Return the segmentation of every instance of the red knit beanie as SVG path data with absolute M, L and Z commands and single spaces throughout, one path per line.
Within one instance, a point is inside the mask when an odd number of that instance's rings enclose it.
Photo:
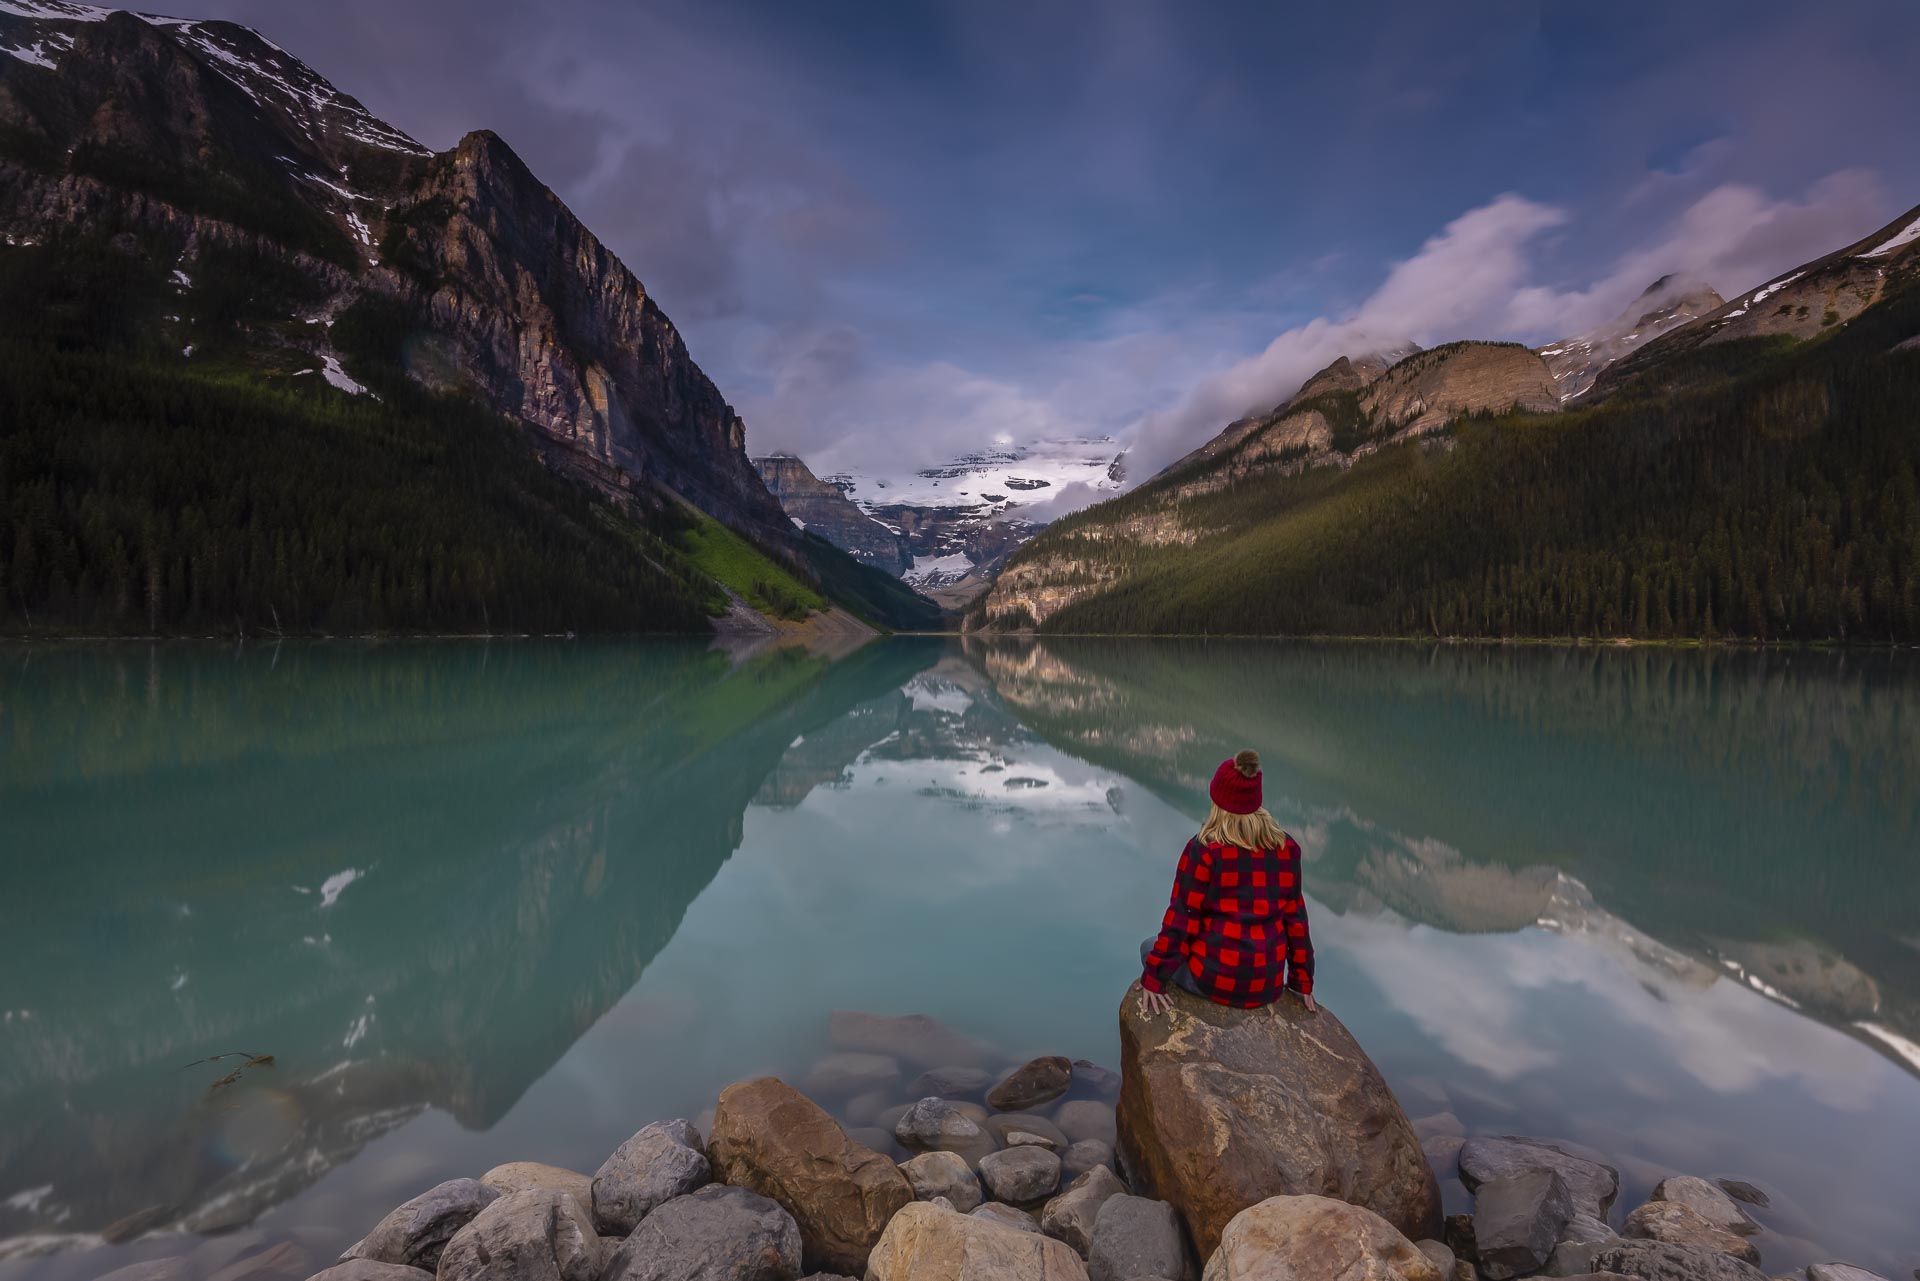
M 1258 754 L 1248 749 L 1239 753 L 1235 758 L 1222 762 L 1209 785 L 1210 800 L 1223 811 L 1235 814 L 1251 814 L 1262 807 L 1262 779 Z

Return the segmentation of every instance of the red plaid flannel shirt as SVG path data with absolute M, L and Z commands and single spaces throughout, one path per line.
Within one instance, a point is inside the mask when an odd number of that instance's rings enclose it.
M 1301 884 L 1301 850 L 1289 835 L 1281 849 L 1245 851 L 1228 844 L 1204 844 L 1196 837 L 1190 840 L 1179 861 L 1168 908 L 1140 981 L 1147 990 L 1160 993 L 1182 963 L 1217 1004 L 1254 1009 L 1275 999 L 1284 985 L 1304 994 L 1312 991 L 1314 958 Z

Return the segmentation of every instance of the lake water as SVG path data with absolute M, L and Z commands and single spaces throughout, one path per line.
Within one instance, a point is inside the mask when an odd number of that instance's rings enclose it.
M 1262 750 L 1269 806 L 1304 845 L 1321 996 L 1366 1045 L 1414 1118 L 1450 1111 L 1471 1131 L 1557 1135 L 1602 1149 L 1623 1169 L 1620 1217 L 1670 1171 L 1751 1179 L 1773 1196 L 1760 1244 L 1768 1272 L 1838 1256 L 1904 1281 L 1920 1259 L 1920 668 L 1902 655 L 1149 642 L 1005 643 L 897 639 L 832 662 L 789 649 L 741 659 L 677 642 L 0 648 L 0 1257 L 0 1277 L 90 1278 L 134 1260 L 198 1248 L 203 1264 L 284 1237 L 326 1257 L 426 1185 L 520 1158 L 591 1170 L 643 1122 L 704 1111 L 725 1082 L 775 1071 L 796 1080 L 826 1051 L 829 1011 L 924 1012 L 994 1042 L 1010 1060 L 1050 1051 L 1115 1063 L 1116 1011 L 1217 761 L 1243 745 Z M 143 1210 L 162 1227 L 129 1243 L 101 1246 L 100 1230 Z M 236 1060 L 185 1065 L 230 1050 L 275 1058 L 212 1090 Z

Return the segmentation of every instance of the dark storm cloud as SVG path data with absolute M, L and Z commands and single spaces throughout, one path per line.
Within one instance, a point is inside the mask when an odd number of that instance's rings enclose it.
M 1859 235 L 1920 199 L 1919 7 L 1900 3 L 1484 4 L 1022 4 L 975 0 L 920 4 L 395 0 L 204 0 L 195 12 L 259 26 L 381 114 L 437 148 L 480 126 L 495 129 L 624 257 L 681 325 L 696 356 L 747 415 L 754 448 L 786 446 L 825 460 L 932 457 L 1004 436 L 1115 431 L 1155 464 L 1236 414 L 1277 400 L 1317 364 L 1373 340 L 1560 336 L 1601 319 L 1666 270 L 1702 275 L 1728 295 Z

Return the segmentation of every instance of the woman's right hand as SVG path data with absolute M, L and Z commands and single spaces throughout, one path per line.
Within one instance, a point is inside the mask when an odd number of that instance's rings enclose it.
M 1164 993 L 1143 990 L 1140 1007 L 1142 1017 L 1150 1018 L 1158 1014 L 1171 1012 L 1171 1003 Z

